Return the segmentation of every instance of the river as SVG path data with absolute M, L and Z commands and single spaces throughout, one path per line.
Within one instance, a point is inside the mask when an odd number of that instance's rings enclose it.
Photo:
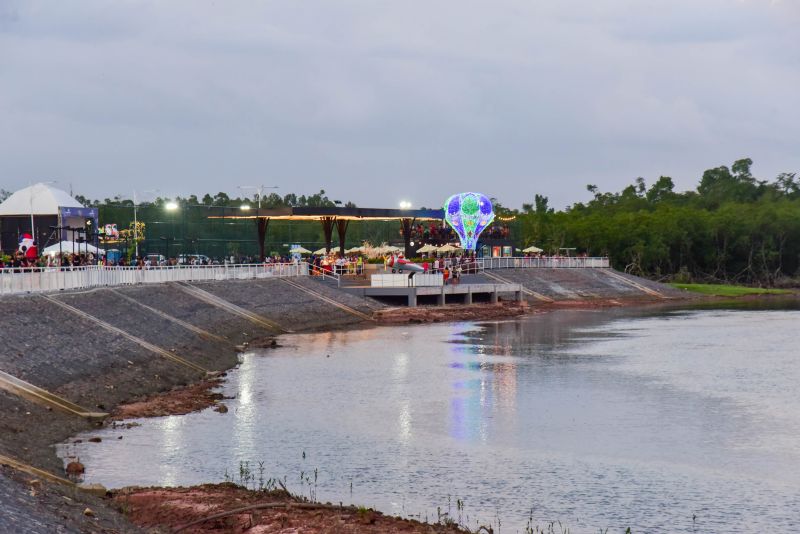
M 572 532 L 675 532 L 790 532 L 800 530 L 800 352 L 797 341 L 800 309 L 651 308 L 553 312 L 503 322 L 438 324 L 284 336 L 278 349 L 245 354 L 224 387 L 229 413 L 204 412 L 137 421 L 142 425 L 127 430 L 105 429 L 78 437 L 100 436 L 103 443 L 60 444 L 61 456 L 78 456 L 87 467 L 86 481 L 117 487 L 132 485 L 183 485 L 241 479 L 240 462 L 247 462 L 256 479 L 281 478 L 293 491 L 322 500 L 372 506 L 381 511 L 435 521 L 445 513 L 469 527 L 490 523 L 497 532 L 518 532 L 558 520 Z

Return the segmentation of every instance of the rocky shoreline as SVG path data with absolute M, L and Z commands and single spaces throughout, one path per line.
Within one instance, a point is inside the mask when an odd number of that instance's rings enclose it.
M 176 285 L 136 286 L 52 295 L 70 308 L 53 304 L 47 297 L 35 296 L 5 298 L 1 301 L 15 310 L 0 327 L 3 343 L 2 370 L 91 410 L 112 412 L 111 424 L 125 418 L 185 413 L 217 404 L 224 411 L 224 402 L 214 390 L 222 377 L 211 377 L 197 368 L 220 374 L 238 364 L 237 348 L 273 346 L 282 333 L 370 327 L 377 324 L 503 319 L 559 307 L 590 307 L 641 304 L 656 300 L 640 293 L 593 290 L 588 296 L 579 289 L 567 297 L 547 304 L 539 302 L 484 305 L 388 309 L 385 305 L 341 292 L 310 279 L 301 283 L 326 294 L 335 294 L 338 302 L 376 319 L 370 322 L 277 280 L 232 281 L 195 284 L 204 292 L 258 316 L 261 321 L 202 300 Z M 51 446 L 79 433 L 96 427 L 97 423 L 36 404 L 0 389 L 0 453 L 54 473 L 63 474 L 63 466 Z M 0 501 L 3 510 L 17 507 L 20 516 L 27 505 L 45 527 L 31 531 L 59 531 L 63 512 L 44 498 L 25 503 L 14 501 L 15 492 L 31 495 L 33 479 L 1 471 L 0 478 L 8 493 Z M 84 504 L 93 512 L 80 519 L 83 531 L 137 532 L 138 527 L 120 518 L 117 504 L 77 492 L 70 497 L 77 508 Z M 160 347 L 167 355 L 154 353 L 147 343 Z M 562 291 L 564 280 L 558 280 L 555 291 Z M 10 527 L 0 518 L 0 531 Z M 38 487 L 48 487 L 51 483 L 39 480 Z

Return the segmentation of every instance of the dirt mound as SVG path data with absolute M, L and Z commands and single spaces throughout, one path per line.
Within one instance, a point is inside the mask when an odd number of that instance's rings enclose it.
M 437 524 L 433 525 L 389 516 L 367 509 L 305 502 L 281 490 L 268 492 L 248 490 L 233 484 L 217 484 L 180 488 L 126 488 L 115 493 L 113 500 L 133 523 L 145 529 L 167 529 L 187 533 L 251 533 L 296 534 L 465 534 L 469 532 L 454 525 Z M 202 521 L 213 516 L 219 517 Z

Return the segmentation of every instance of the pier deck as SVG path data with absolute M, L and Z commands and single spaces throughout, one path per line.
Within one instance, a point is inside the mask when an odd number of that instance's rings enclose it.
M 514 295 L 515 300 L 519 301 L 523 300 L 523 289 L 521 284 L 462 283 L 440 286 L 442 287 L 382 287 L 360 286 L 348 286 L 340 288 L 349 293 L 363 297 L 405 297 L 409 306 L 416 306 L 418 302 L 418 297 L 427 296 L 437 296 L 437 305 L 444 305 L 449 300 L 457 298 L 466 304 L 471 304 L 475 295 L 489 295 L 490 302 L 496 303 L 501 293 Z

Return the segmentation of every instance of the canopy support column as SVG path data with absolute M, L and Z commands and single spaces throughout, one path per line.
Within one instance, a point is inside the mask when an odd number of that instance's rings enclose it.
M 269 217 L 257 217 L 255 220 L 257 228 L 258 240 L 259 254 L 260 262 L 265 262 L 265 240 L 270 219 Z
M 345 256 L 345 242 L 346 232 L 348 228 L 350 220 L 347 220 L 340 219 L 336 221 L 337 231 L 339 239 L 339 244 L 341 258 Z
M 411 241 L 412 234 L 414 223 L 417 218 L 402 218 L 400 222 L 401 222 L 401 231 L 403 236 L 404 242 L 404 249 L 405 257 L 409 258 L 413 256 L 414 251 L 412 250 Z
M 320 219 L 322 226 L 324 235 L 325 243 L 326 253 L 329 253 L 332 247 L 332 235 L 334 223 L 336 219 L 335 217 L 321 217 Z

